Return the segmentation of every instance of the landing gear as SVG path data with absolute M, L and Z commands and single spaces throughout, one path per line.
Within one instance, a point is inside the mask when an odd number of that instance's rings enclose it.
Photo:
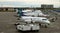
M 42 25 L 40 24 L 39 24 L 40 26 Z
M 49 24 L 45 24 L 45 28 L 48 28 L 48 25 L 51 25 Z
M 49 24 L 38 24 L 42 27 L 48 28 L 48 25 L 51 25 Z
M 47 24 L 46 26 L 45 24 L 45 28 L 48 28 Z

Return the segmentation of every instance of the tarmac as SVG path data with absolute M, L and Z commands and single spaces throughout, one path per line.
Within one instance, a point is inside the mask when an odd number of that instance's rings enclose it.
M 60 33 L 60 18 L 57 14 L 58 18 L 55 22 L 51 22 L 51 23 L 48 28 L 42 27 L 41 28 L 39 31 L 40 32 L 19 32 L 17 31 L 15 26 L 13 25 L 18 21 L 17 18 L 19 17 L 16 17 L 16 12 L 0 12 L 0 33 Z

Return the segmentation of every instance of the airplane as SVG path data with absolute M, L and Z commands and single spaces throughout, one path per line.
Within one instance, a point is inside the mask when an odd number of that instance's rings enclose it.
M 22 16 L 35 16 L 33 17 L 37 16 L 36 17 L 40 16 L 44 16 L 45 17 L 50 15 L 43 14 L 41 11 L 42 10 L 23 10 L 22 13 L 23 13 Z
M 41 24 L 45 24 L 46 28 L 48 24 L 49 26 L 50 24 L 50 22 L 47 18 L 43 17 L 35 17 L 27 16 L 23 16 L 19 19 L 23 21 L 23 22 L 32 23 L 39 23 L 41 26 Z
M 49 20 L 47 18 L 43 17 L 35 17 L 27 16 L 23 16 L 19 19 L 24 20 L 27 22 L 31 22 L 31 21 L 35 22 L 33 21 L 42 23 L 46 24 L 44 23 L 50 24 Z

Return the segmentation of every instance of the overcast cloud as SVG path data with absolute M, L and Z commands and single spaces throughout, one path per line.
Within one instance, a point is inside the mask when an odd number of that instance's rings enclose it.
M 43 4 L 51 4 L 55 6 L 53 7 L 60 7 L 60 0 L 0 0 L 0 7 L 5 6 L 18 6 L 18 7 L 20 6 L 23 7 L 21 6 L 32 7 L 30 6 L 35 7 L 40 7 L 42 3 Z

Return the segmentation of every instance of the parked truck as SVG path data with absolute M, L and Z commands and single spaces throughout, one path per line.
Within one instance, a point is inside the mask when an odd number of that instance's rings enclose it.
M 19 31 L 37 31 L 37 33 L 40 29 L 40 27 L 38 23 L 17 23 L 16 25 L 16 29 Z

